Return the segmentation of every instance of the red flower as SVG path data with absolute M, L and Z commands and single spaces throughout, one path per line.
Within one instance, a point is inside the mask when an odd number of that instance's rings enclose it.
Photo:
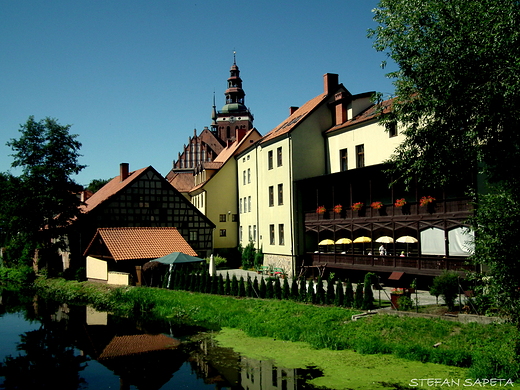
M 403 207 L 406 203 L 406 202 L 405 198 L 399 198 L 401 199 L 397 199 L 394 204 L 395 207 Z
M 382 202 L 378 201 L 376 201 L 371 203 L 371 208 L 376 209 L 381 209 L 383 206 Z
M 420 200 L 420 206 L 426 206 L 430 203 L 434 202 L 436 199 L 431 196 L 423 196 Z
M 359 202 L 355 203 L 351 206 L 352 210 L 361 210 L 363 208 L 364 204 L 363 202 Z

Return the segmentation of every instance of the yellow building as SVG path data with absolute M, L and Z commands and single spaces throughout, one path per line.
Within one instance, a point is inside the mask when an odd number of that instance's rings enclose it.
M 239 183 L 239 201 L 246 202 L 248 209 L 242 209 L 239 229 L 242 233 L 239 238 L 241 244 L 245 245 L 252 239 L 258 249 L 262 248 L 264 255 L 264 264 L 283 269 L 289 274 L 295 273 L 296 258 L 304 249 L 300 240 L 301 236 L 296 229 L 298 214 L 295 205 L 294 181 L 325 174 L 328 169 L 327 151 L 324 133 L 334 125 L 331 105 L 335 104 L 338 96 L 347 98 L 352 96 L 338 81 L 338 74 L 324 74 L 324 92 L 299 107 L 291 107 L 289 118 L 267 134 L 254 146 L 238 156 L 238 172 L 256 179 L 255 183 L 245 182 Z
M 213 241 L 215 249 L 235 249 L 238 245 L 239 223 L 239 207 L 237 183 L 243 177 L 237 177 L 237 163 L 235 156 L 262 137 L 255 128 L 242 135 L 237 134 L 236 140 L 228 145 L 216 158 L 213 162 L 199 164 L 195 171 L 194 182 L 195 186 L 189 191 L 191 202 L 216 225 Z

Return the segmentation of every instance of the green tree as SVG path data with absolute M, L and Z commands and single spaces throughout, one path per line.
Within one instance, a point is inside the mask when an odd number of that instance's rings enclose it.
M 10 199 L 7 207 L 3 204 L 7 201 L 2 198 L 2 216 L 0 223 L 8 242 L 15 247 L 14 241 L 20 240 L 33 249 L 38 249 L 40 260 L 48 261 L 58 248 L 66 248 L 65 238 L 73 220 L 79 215 L 80 198 L 76 195 L 81 191 L 81 187 L 73 180 L 71 176 L 78 174 L 85 166 L 78 163 L 81 144 L 77 139 L 78 135 L 69 133 L 70 125 L 61 126 L 55 119 L 46 118 L 37 122 L 31 115 L 25 124 L 20 126 L 20 139 L 11 139 L 7 144 L 13 151 L 12 168 L 21 168 L 21 175 L 16 178 L 10 175 L 3 175 L 2 180 L 8 180 L 12 183 L 7 189 Z
M 224 281 L 224 295 L 230 295 L 231 293 L 231 280 L 229 276 L 229 274 L 227 271 L 226 276 L 226 277 Z
M 274 298 L 274 290 L 273 281 L 271 278 L 267 278 L 265 284 L 266 282 L 266 291 L 265 298 L 270 299 Z
M 299 290 L 298 301 L 302 302 L 306 302 L 307 298 L 307 287 L 306 280 L 303 278 L 302 278 L 298 280 L 300 284 L 299 286 Z
M 388 126 L 398 125 L 406 137 L 392 159 L 394 171 L 408 182 L 415 176 L 426 185 L 447 185 L 453 182 L 467 179 L 468 174 L 482 173 L 489 192 L 481 195 L 485 186 L 480 188 L 473 226 L 475 230 L 475 248 L 474 259 L 489 269 L 491 288 L 495 301 L 516 323 L 520 325 L 520 280 L 510 276 L 519 274 L 520 266 L 518 237 L 520 233 L 518 211 L 520 190 L 518 173 L 520 166 L 520 60 L 520 8 L 515 0 L 500 1 L 488 0 L 468 1 L 464 0 L 380 0 L 374 18 L 379 25 L 368 33 L 373 38 L 376 50 L 384 52 L 397 64 L 397 70 L 388 74 L 393 78 L 397 97 L 391 103 L 393 107 L 383 107 L 382 121 Z
M 455 301 L 457 297 L 459 290 L 459 277 L 457 273 L 448 271 L 446 271 L 433 279 L 433 283 L 430 290 L 430 294 L 437 296 L 442 296 L 449 310 L 453 310 L 455 305 Z
M 387 124 L 400 123 L 407 138 L 398 149 L 394 162 L 407 179 L 419 175 L 424 182 L 434 178 L 436 184 L 464 178 L 465 172 L 473 172 L 477 162 L 482 162 L 486 173 L 494 180 L 509 180 L 516 176 L 520 163 L 518 157 L 520 141 L 520 108 L 517 103 L 520 99 L 519 77 L 520 71 L 520 31 L 517 27 L 520 20 L 520 8 L 515 0 L 496 1 L 492 0 L 467 1 L 463 0 L 380 0 L 373 19 L 380 25 L 368 33 L 375 38 L 374 47 L 379 51 L 384 51 L 399 67 L 387 76 L 395 79 L 396 95 L 391 112 L 384 117 Z
M 339 307 L 344 306 L 344 293 L 343 286 L 340 280 L 338 282 L 336 285 L 336 290 L 334 300 L 334 305 Z
M 259 299 L 260 298 L 266 298 L 267 288 L 264 278 L 261 278 L 259 287 L 258 292 Z M 255 280 L 256 282 L 256 277 Z
M 252 285 L 252 297 L 260 297 L 260 289 L 258 280 L 256 275 Z M 265 284 L 264 285 L 265 287 Z
M 290 290 L 290 299 L 293 300 L 298 300 L 298 293 L 299 295 L 297 279 L 296 278 L 292 278 Z
M 306 295 L 306 301 L 310 303 L 316 303 L 316 295 L 314 289 L 314 280 L 312 279 L 311 278 L 308 282 L 307 290 Z
M 369 272 L 365 275 L 363 286 L 364 284 L 364 291 L 362 308 L 365 310 L 369 310 L 373 308 L 373 303 L 374 299 L 372 287 L 373 279 L 375 276 L 373 273 Z
M 236 294 L 240 297 L 245 297 L 246 295 L 246 288 L 244 279 L 241 275 L 240 278 L 238 282 L 238 294 Z
M 325 304 L 327 303 L 326 298 L 325 289 L 324 291 L 323 281 L 321 277 L 318 277 L 316 285 L 316 303 L 321 304 Z
M 363 305 L 363 283 L 358 283 L 356 287 L 356 289 L 354 299 L 354 307 L 358 309 L 361 309 Z
M 238 296 L 238 290 L 239 286 L 238 284 L 238 280 L 235 274 L 234 273 L 231 279 L 230 290 L 230 295 L 234 296 Z
M 256 270 L 260 270 L 263 263 L 264 256 L 262 248 L 260 248 L 254 255 L 254 267 Z
M 354 293 L 352 284 L 349 279 L 348 281 L 347 279 L 346 289 L 345 287 L 344 305 L 345 307 L 350 308 L 354 307 Z
M 284 280 L 283 278 L 282 293 L 282 299 L 287 300 L 291 299 L 292 297 L 291 288 L 287 279 L 286 277 Z M 296 284 L 293 285 L 296 286 Z
M 252 241 L 251 240 L 243 250 L 242 253 L 242 265 L 243 269 L 249 269 L 252 267 L 255 257 L 256 250 Z
M 109 179 L 93 179 L 88 185 L 86 188 L 86 190 L 91 192 L 94 193 L 98 191 L 100 189 L 110 181 Z

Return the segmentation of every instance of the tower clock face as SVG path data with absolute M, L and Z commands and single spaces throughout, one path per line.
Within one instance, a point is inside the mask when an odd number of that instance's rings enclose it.
M 231 123 L 235 123 L 236 119 L 234 116 L 232 116 L 229 118 L 229 122 Z

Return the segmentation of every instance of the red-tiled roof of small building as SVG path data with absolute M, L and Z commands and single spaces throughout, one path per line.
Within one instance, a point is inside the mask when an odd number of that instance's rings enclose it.
M 262 138 L 261 143 L 263 143 L 288 133 L 294 129 L 300 122 L 304 118 L 311 112 L 321 103 L 329 96 L 326 94 L 321 94 L 308 101 L 303 105 L 293 112 L 293 114 L 288 117 L 286 121 L 282 122 L 282 123 L 272 130 Z
M 133 335 L 115 336 L 111 341 L 104 349 L 97 359 L 101 360 L 152 352 L 170 349 L 178 347 L 180 345 L 180 341 L 161 334 L 156 335 L 144 334 L 139 335 Z
M 85 256 L 89 255 L 97 239 L 101 238 L 115 261 L 141 259 L 153 259 L 162 257 L 174 252 L 181 252 L 193 256 L 197 256 L 197 254 L 185 240 L 175 227 L 121 227 L 117 228 L 99 228 L 84 254 Z
M 80 207 L 80 208 L 83 213 L 87 213 L 91 211 L 100 204 L 107 200 L 112 196 L 116 194 L 140 176 L 143 172 L 152 167 L 146 167 L 129 173 L 129 176 L 125 180 L 121 181 L 120 175 L 117 176 L 110 181 L 85 201 L 85 204 Z

